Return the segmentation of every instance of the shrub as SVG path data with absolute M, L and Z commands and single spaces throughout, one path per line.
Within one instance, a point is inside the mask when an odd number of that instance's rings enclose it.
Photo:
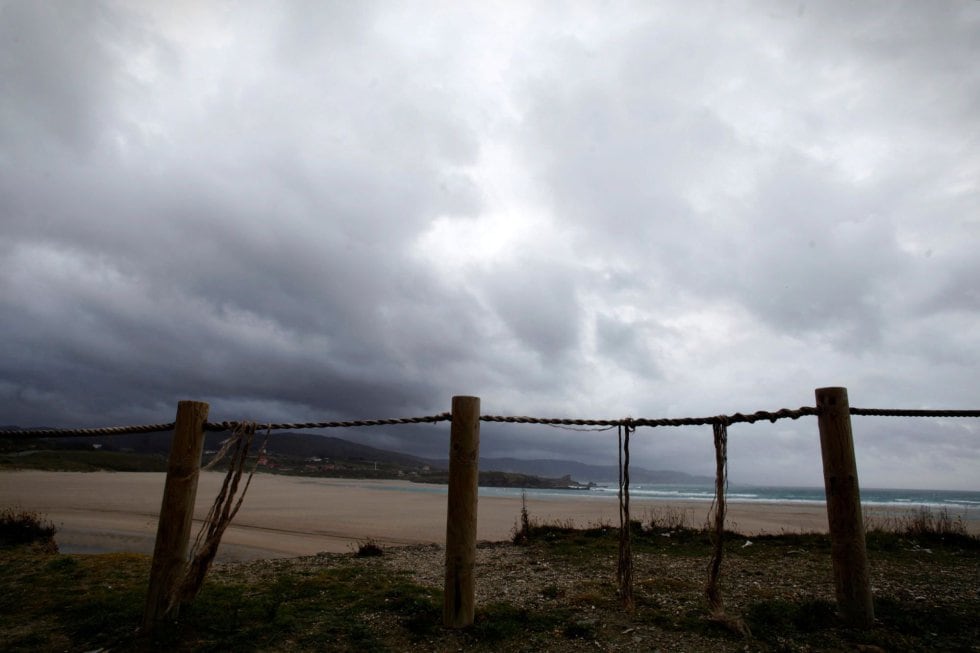
M 972 548 L 980 547 L 980 537 L 969 532 L 961 516 L 951 515 L 948 509 L 944 507 L 939 510 L 937 514 L 924 505 L 917 510 L 897 515 L 871 516 L 865 518 L 865 529 L 870 539 L 881 540 L 883 535 L 893 534 L 925 543 L 950 544 Z
M 929 508 L 921 506 L 917 510 L 893 514 L 877 515 L 873 514 L 865 516 L 865 529 L 869 532 L 879 532 L 890 533 L 907 536 L 919 536 L 929 534 L 941 534 L 943 530 L 950 530 L 952 521 L 947 510 L 942 510 L 938 520 Z
M 358 543 L 358 547 L 355 556 L 358 557 L 375 557 L 383 555 L 383 549 L 377 542 L 370 538 L 366 540 Z
M 691 522 L 687 511 L 681 508 L 666 505 L 652 507 L 647 510 L 647 522 L 649 525 L 649 530 L 656 532 L 667 532 L 691 529 Z
M 538 524 L 532 524 L 527 508 L 526 495 L 526 491 L 522 490 L 521 500 L 522 504 L 520 515 L 520 527 L 514 527 L 511 540 L 513 544 L 518 545 L 529 544 L 532 529 Z
M 34 543 L 53 544 L 53 538 L 57 530 L 55 526 L 39 513 L 19 509 L 5 508 L 0 510 L 0 546 L 8 546 Z

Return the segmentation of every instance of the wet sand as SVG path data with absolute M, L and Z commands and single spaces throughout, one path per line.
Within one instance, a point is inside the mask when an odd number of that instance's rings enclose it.
M 320 552 L 347 552 L 369 537 L 385 546 L 422 543 L 445 543 L 446 487 L 391 480 L 380 481 L 310 478 L 256 474 L 241 509 L 223 537 L 218 559 L 225 561 L 310 555 Z M 58 527 L 56 540 L 62 552 L 87 553 L 118 551 L 152 554 L 165 477 L 163 473 L 69 472 L 16 471 L 0 473 L 0 507 L 16 507 L 41 513 Z M 828 530 L 826 512 L 822 506 L 791 504 L 759 504 L 731 503 L 728 512 L 728 528 L 748 534 Z M 528 514 L 539 521 L 570 520 L 579 527 L 600 523 L 619 524 L 616 499 L 572 491 L 559 498 L 528 497 Z M 509 539 L 520 515 L 520 497 L 480 496 L 477 539 L 496 541 Z M 709 510 L 709 503 L 633 499 L 630 513 L 636 520 L 667 507 L 686 512 L 689 525 L 703 525 Z M 221 485 L 223 473 L 205 471 L 200 477 L 195 514 L 195 535 Z

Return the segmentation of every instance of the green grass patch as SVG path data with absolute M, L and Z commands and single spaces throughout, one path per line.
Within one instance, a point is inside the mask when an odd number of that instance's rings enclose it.
M 0 573 L 5 590 L 0 596 L 0 649 L 7 651 L 55 650 L 61 648 L 88 650 L 129 640 L 141 616 L 149 567 L 148 557 L 128 554 L 109 554 L 93 556 L 65 556 L 40 552 L 33 547 L 19 547 L 5 551 Z M 72 646 L 62 646 L 62 642 L 70 642 Z
M 775 639 L 797 633 L 810 633 L 831 628 L 837 625 L 836 606 L 827 600 L 808 599 L 797 602 L 782 600 L 772 600 L 755 603 L 749 607 L 746 617 L 747 622 L 754 632 L 758 633 L 766 639 Z
M 378 638 L 368 624 L 373 618 L 384 622 L 395 640 L 412 642 L 429 633 L 441 623 L 441 604 L 435 591 L 412 584 L 403 574 L 384 573 L 377 569 L 361 566 L 324 569 L 316 573 L 302 575 L 286 571 L 255 585 L 215 580 L 206 584 L 200 596 L 182 611 L 180 624 L 169 632 L 163 644 L 174 645 L 215 641 L 223 650 L 318 650 L 388 650 L 384 641 Z
M 126 472 L 166 472 L 167 460 L 164 455 L 98 450 L 64 450 L 41 450 L 11 454 L 0 454 L 0 469 L 25 469 L 59 471 L 88 472 L 103 470 Z
M 387 623 L 394 641 L 411 643 L 441 627 L 441 594 L 408 581 L 403 573 L 392 573 L 361 566 L 330 568 L 306 575 L 286 570 L 256 582 L 220 573 L 209 579 L 195 601 L 182 607 L 176 624 L 165 624 L 149 639 L 136 638 L 135 629 L 141 620 L 150 563 L 146 556 L 126 554 L 82 555 L 43 555 L 26 546 L 10 550 L 0 566 L 0 579 L 6 591 L 0 596 L 0 650 L 13 651 L 110 649 L 115 650 L 308 650 L 393 650 L 366 625 L 373 618 Z

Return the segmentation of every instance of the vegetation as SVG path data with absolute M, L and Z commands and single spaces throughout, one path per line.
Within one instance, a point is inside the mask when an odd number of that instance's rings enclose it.
M 76 450 L 64 449 L 52 450 L 40 449 L 17 452 L 12 452 L 0 454 L 0 470 L 19 469 L 29 469 L 58 471 L 89 472 L 102 470 L 126 472 L 166 472 L 167 457 L 163 455 L 101 450 Z
M 935 513 L 924 507 L 920 507 L 917 511 L 900 513 L 884 517 L 872 517 L 865 520 L 867 539 L 873 544 L 888 546 L 911 542 L 919 546 L 944 545 L 957 545 L 967 547 L 975 545 L 977 538 L 969 534 L 961 516 L 952 516 L 946 507 Z
M 512 537 L 512 543 L 516 545 L 527 544 L 530 540 L 532 524 L 527 507 L 527 501 L 526 492 L 522 490 L 521 499 L 520 521 L 518 526 L 515 526 Z
M 482 487 L 497 487 L 547 489 L 578 490 L 588 490 L 590 485 L 577 482 L 567 475 L 560 478 L 547 478 L 518 473 L 495 471 L 478 471 L 478 484 Z M 411 479 L 418 482 L 448 484 L 448 471 L 439 470 L 416 475 Z
M 371 538 L 366 539 L 366 540 L 359 542 L 355 554 L 358 557 L 375 557 L 383 555 L 384 551 L 381 545 Z
M 182 607 L 177 623 L 166 624 L 151 636 L 137 637 L 149 570 L 149 558 L 132 554 L 62 555 L 26 544 L 5 549 L 0 564 L 0 650 L 11 651 L 108 649 L 115 651 L 154 650 L 398 651 L 417 650 L 517 651 L 674 650 L 704 651 L 973 650 L 980 637 L 980 598 L 975 590 L 980 564 L 980 539 L 960 533 L 951 538 L 948 527 L 956 521 L 933 515 L 931 530 L 915 530 L 929 521 L 918 517 L 896 534 L 882 526 L 869 541 L 877 619 L 874 629 L 859 632 L 842 627 L 836 619 L 827 536 L 816 534 L 787 534 L 747 539 L 734 533 L 728 536 L 721 585 L 727 608 L 750 624 L 754 639 L 745 640 L 708 619 L 702 589 L 711 542 L 703 529 L 688 527 L 677 513 L 655 513 L 633 523 L 637 612 L 624 613 L 615 594 L 616 529 L 605 523 L 578 530 L 572 523 L 539 523 L 525 511 L 520 519 L 521 546 L 503 543 L 479 547 L 477 569 L 478 611 L 474 627 L 457 631 L 441 627 L 443 551 L 439 547 L 390 548 L 379 557 L 368 540 L 349 553 L 215 566 L 196 601 Z M 46 534 L 43 517 L 7 510 L 2 523 L 36 524 Z
M 35 512 L 9 508 L 0 509 L 0 547 L 4 547 L 28 544 L 37 544 L 57 550 L 53 540 L 57 528 L 41 515 Z
M 297 439 L 294 434 L 279 434 L 273 442 L 280 450 L 267 452 L 258 460 L 258 470 L 269 473 L 296 476 L 368 479 L 400 479 L 423 483 L 448 484 L 448 470 L 431 467 L 422 459 L 349 443 L 339 439 L 316 436 L 311 444 L 309 437 Z M 106 438 L 104 444 L 90 441 L 49 439 L 32 441 L 0 439 L 0 469 L 26 469 L 87 472 L 100 470 L 135 472 L 166 472 L 169 439 L 141 437 L 126 440 Z M 484 487 L 500 487 L 566 489 L 588 489 L 590 485 L 577 483 L 569 476 L 554 479 L 525 474 L 495 471 L 479 471 L 479 484 Z M 221 444 L 216 434 L 205 442 L 211 455 Z M 118 449 L 119 443 L 133 445 L 124 449 Z M 225 463 L 219 463 L 215 469 L 225 470 Z M 316 439 L 323 440 L 318 450 L 315 443 Z M 332 457 L 326 452 L 337 452 Z M 206 452 L 205 461 L 211 457 Z

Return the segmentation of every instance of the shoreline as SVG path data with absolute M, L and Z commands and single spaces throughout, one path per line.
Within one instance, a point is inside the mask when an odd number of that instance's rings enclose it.
M 446 524 L 446 486 L 387 480 L 318 478 L 276 475 L 257 473 L 240 510 L 223 537 L 217 560 L 227 562 L 355 551 L 359 543 L 370 539 L 385 547 L 418 544 L 444 544 Z M 0 506 L 39 512 L 58 528 L 55 539 L 63 553 L 127 552 L 152 554 L 165 474 L 144 472 L 52 472 L 27 470 L 0 472 Z M 747 536 L 788 532 L 827 532 L 829 526 L 823 504 L 741 502 L 729 499 L 726 526 Z M 568 497 L 526 497 L 530 518 L 539 522 L 569 522 L 578 527 L 603 524 L 618 526 L 618 505 L 615 496 L 597 497 L 571 492 Z M 521 514 L 521 496 L 479 496 L 477 540 L 498 541 L 509 540 Z M 707 520 L 711 501 L 631 498 L 631 518 L 648 521 L 650 514 L 683 513 L 689 526 L 698 527 Z M 201 472 L 192 538 L 196 533 L 225 476 L 220 472 Z M 865 506 L 865 517 L 886 519 L 918 508 Z M 980 515 L 963 515 L 964 524 L 971 533 L 980 533 Z

